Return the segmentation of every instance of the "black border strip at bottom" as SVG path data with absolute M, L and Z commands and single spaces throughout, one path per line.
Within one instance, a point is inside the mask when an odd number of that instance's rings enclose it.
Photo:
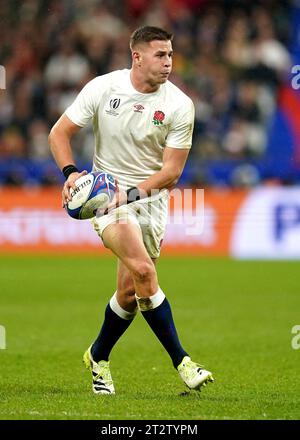
M 30 435 L 31 439 L 43 436 L 64 435 L 68 438 L 72 435 L 73 437 L 84 436 L 82 438 L 89 436 L 99 439 L 107 437 L 122 438 L 145 438 L 158 435 L 175 436 L 203 439 L 210 435 L 217 435 L 235 437 L 242 438 L 249 435 L 259 434 L 261 438 L 265 434 L 275 434 L 286 438 L 295 430 L 299 435 L 300 421 L 288 420 L 255 421 L 245 420 L 207 421 L 175 420 L 168 421 L 162 420 L 116 420 L 67 420 L 63 421 L 55 420 L 2 420 L 0 423 L 0 433 L 4 431 L 10 435 L 20 435 L 24 438 Z

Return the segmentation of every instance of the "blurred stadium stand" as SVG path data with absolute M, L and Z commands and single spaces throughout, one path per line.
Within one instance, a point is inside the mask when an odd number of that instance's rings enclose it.
M 6 90 L 0 90 L 0 185 L 54 185 L 64 180 L 50 156 L 47 138 L 50 128 L 87 81 L 94 77 L 115 69 L 130 67 L 129 36 L 136 27 L 146 24 L 164 27 L 174 32 L 174 65 L 171 80 L 182 88 L 195 102 L 196 116 L 193 146 L 188 164 L 181 179 L 183 185 L 230 187 L 252 187 L 265 182 L 296 184 L 300 182 L 300 92 L 291 87 L 291 67 L 300 63 L 300 1 L 267 0 L 263 1 L 247 0 L 232 1 L 178 0 L 149 1 L 145 0 L 86 0 L 82 2 L 78 0 L 13 0 L 9 2 L 0 0 L 0 64 L 6 68 Z M 93 137 L 91 126 L 83 129 L 73 142 L 78 166 L 89 169 L 93 148 Z

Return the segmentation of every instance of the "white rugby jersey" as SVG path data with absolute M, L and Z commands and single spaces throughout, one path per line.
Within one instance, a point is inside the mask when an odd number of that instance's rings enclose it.
M 83 127 L 92 119 L 95 138 L 95 150 L 93 162 L 93 170 L 98 171 L 102 170 L 110 173 L 117 178 L 121 188 L 135 186 L 162 168 L 164 146 L 187 149 L 191 147 L 194 118 L 194 107 L 191 99 L 172 83 L 168 81 L 160 86 L 156 92 L 144 94 L 139 92 L 132 86 L 129 69 L 115 71 L 95 78 L 85 85 L 73 103 L 67 109 L 65 113 L 70 120 L 77 125 Z

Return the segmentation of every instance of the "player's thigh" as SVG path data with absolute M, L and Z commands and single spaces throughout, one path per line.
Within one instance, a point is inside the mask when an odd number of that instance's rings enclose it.
M 155 271 L 155 269 L 151 259 L 147 252 L 147 251 L 143 242 L 143 238 L 140 227 L 133 223 L 128 222 L 126 223 L 114 223 L 107 226 L 103 232 L 102 237 L 105 246 L 112 250 L 112 251 L 127 267 L 131 273 L 137 273 L 145 271 Z
M 149 255 L 153 258 L 158 258 L 160 254 L 160 250 L 163 239 L 165 232 L 168 216 L 168 196 L 162 196 L 161 199 L 156 200 L 145 203 L 140 203 L 135 205 L 139 207 L 138 211 L 137 216 L 141 229 L 143 237 L 144 244 L 146 248 Z

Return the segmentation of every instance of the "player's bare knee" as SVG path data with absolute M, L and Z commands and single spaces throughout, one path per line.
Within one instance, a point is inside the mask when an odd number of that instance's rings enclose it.
M 135 280 L 139 283 L 145 283 L 151 281 L 151 280 L 156 274 L 155 268 L 152 262 L 146 262 L 139 262 L 137 263 L 132 271 L 132 275 Z

